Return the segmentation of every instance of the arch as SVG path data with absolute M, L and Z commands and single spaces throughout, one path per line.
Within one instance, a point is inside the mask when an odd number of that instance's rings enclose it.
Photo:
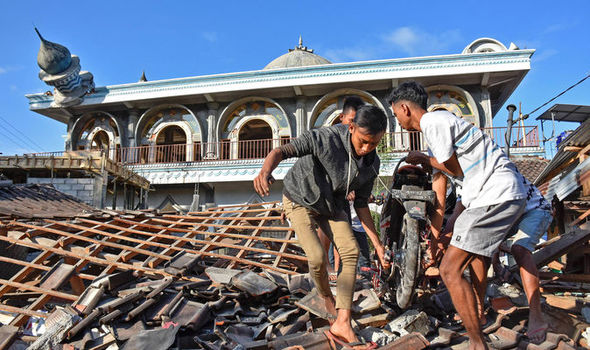
M 139 157 L 141 161 L 160 162 L 174 162 L 199 160 L 202 156 L 202 149 L 201 144 L 203 141 L 202 126 L 199 120 L 191 110 L 185 106 L 180 104 L 162 104 L 151 108 L 144 112 L 139 119 L 134 133 L 136 138 L 137 146 L 141 146 L 139 152 L 132 157 Z M 157 145 L 157 139 L 161 132 L 169 127 L 177 127 L 183 130 L 186 137 L 185 146 L 173 145 Z M 166 156 L 161 156 L 161 152 L 168 152 Z
M 157 163 L 168 162 L 182 162 L 187 161 L 187 154 L 190 150 L 189 145 L 192 145 L 190 129 L 188 130 L 185 124 L 171 123 L 169 124 L 161 124 L 155 135 L 154 141 L 155 145 L 161 147 L 156 147 L 154 156 Z M 174 139 L 178 136 L 178 140 Z
M 307 124 L 310 129 L 314 127 L 325 126 L 331 125 L 338 116 L 341 110 L 344 98 L 345 96 L 355 95 L 360 97 L 366 102 L 381 108 L 386 114 L 388 113 L 381 101 L 371 94 L 365 91 L 356 89 L 347 88 L 343 89 L 339 89 L 325 95 L 317 101 L 312 110 Z M 320 122 L 320 125 L 315 125 L 323 111 L 327 112 Z M 387 130 L 390 130 L 390 122 L 388 117 Z
M 234 101 L 224 108 L 218 120 L 216 131 L 219 140 L 228 139 L 236 139 L 240 128 L 245 122 L 251 118 L 262 118 L 267 121 L 271 126 L 276 125 L 277 129 L 276 137 L 294 137 L 292 130 L 291 123 L 283 107 L 275 101 L 269 98 L 257 96 L 249 96 Z M 256 106 L 257 101 L 265 104 Z
M 430 112 L 439 109 L 444 109 L 464 119 L 478 127 L 481 126 L 477 104 L 469 92 L 457 86 L 449 85 L 434 85 L 426 88 L 429 97 L 427 110 Z
M 480 38 L 475 40 L 465 47 L 461 54 L 479 53 L 494 52 L 501 52 L 509 50 L 502 43 L 495 39 L 491 38 Z
M 237 157 L 240 159 L 256 159 L 263 158 L 273 149 L 273 139 L 276 139 L 275 135 L 277 134 L 276 125 L 274 128 L 269 124 L 267 119 L 261 118 L 250 118 L 240 125 L 237 134 Z
M 108 150 L 110 146 L 110 138 L 106 131 L 102 130 L 100 130 L 94 134 L 91 138 L 88 138 L 91 140 L 90 145 L 90 149 L 95 150 L 93 149 L 104 150 Z
M 108 138 L 109 157 L 114 158 L 118 147 L 121 147 L 122 128 L 118 120 L 114 116 L 109 113 L 101 111 L 96 111 L 84 114 L 79 118 L 75 122 L 70 133 L 72 150 L 91 150 L 93 141 L 97 134 L 104 132 Z
M 184 123 L 183 130 L 188 131 L 187 135 L 191 135 L 192 142 L 203 142 L 202 130 L 203 130 L 201 123 L 194 113 L 186 106 L 179 104 L 162 104 L 151 108 L 142 114 L 138 121 L 134 132 L 136 141 L 138 146 L 142 144 L 152 144 L 156 129 L 161 130 L 161 124 L 173 125 L 173 123 Z M 177 109 L 186 112 L 184 113 L 178 113 Z M 151 120 L 154 119 L 154 124 L 150 125 Z

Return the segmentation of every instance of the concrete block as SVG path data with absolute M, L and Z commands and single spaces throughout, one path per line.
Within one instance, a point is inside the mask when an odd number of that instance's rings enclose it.
M 82 200 L 90 200 L 93 198 L 92 194 L 86 191 L 82 190 L 78 191 L 76 191 L 76 197 Z
M 84 186 L 85 186 L 84 184 L 80 184 L 76 183 L 77 184 L 72 184 L 72 190 L 77 190 L 75 191 L 84 190 Z
M 72 185 L 70 184 L 64 184 L 54 183 L 55 188 L 60 191 L 62 192 L 66 192 L 67 193 L 72 191 Z
M 85 184 L 84 186 L 84 190 L 91 191 L 95 190 L 94 189 L 94 185 L 92 184 Z
M 79 180 L 78 178 L 78 183 L 83 184 L 92 184 L 94 179 L 92 178 L 80 178 Z

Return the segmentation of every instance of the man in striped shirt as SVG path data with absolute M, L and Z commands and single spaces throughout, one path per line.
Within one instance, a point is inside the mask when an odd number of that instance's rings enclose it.
M 415 82 L 404 82 L 393 90 L 388 98 L 395 116 L 402 128 L 412 131 L 421 131 L 432 157 L 419 152 L 411 152 L 407 158 L 407 162 L 415 164 L 421 163 L 462 181 L 462 198 L 465 209 L 457 219 L 451 243 L 443 258 L 440 267 L 441 276 L 450 293 L 454 305 L 462 320 L 470 339 L 470 349 L 487 349 L 480 326 L 475 289 L 486 285 L 486 273 L 490 258 L 523 212 L 526 204 L 526 191 L 518 178 L 516 168 L 497 145 L 482 131 L 471 124 L 447 111 L 427 112 L 427 102 L 428 96 L 423 86 Z M 436 247 L 442 222 L 440 214 L 444 211 L 444 197 L 437 196 L 437 214 L 432 221 L 433 240 Z M 446 188 L 446 176 L 436 176 L 432 189 Z M 463 272 L 471 264 L 476 275 L 472 276 L 472 284 L 463 277 Z

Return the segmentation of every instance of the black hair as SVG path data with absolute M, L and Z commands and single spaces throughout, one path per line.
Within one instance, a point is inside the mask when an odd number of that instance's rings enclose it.
M 363 105 L 357 109 L 357 111 L 353 121 L 357 127 L 365 129 L 368 133 L 372 135 L 376 135 L 386 130 L 387 124 L 387 119 L 385 114 L 383 110 L 375 106 L 371 105 Z
M 390 105 L 399 101 L 405 100 L 416 104 L 423 109 L 427 111 L 427 105 L 428 95 L 426 91 L 422 85 L 414 81 L 408 81 L 402 83 L 391 91 L 387 98 L 387 100 Z
M 355 112 L 362 106 L 366 104 L 365 103 L 360 97 L 356 96 L 349 96 L 344 99 L 343 110 L 342 108 L 342 113 L 345 114 L 351 111 L 351 110 Z

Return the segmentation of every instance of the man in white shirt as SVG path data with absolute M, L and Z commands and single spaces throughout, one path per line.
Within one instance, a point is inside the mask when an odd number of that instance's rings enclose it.
M 481 329 L 474 289 L 476 285 L 485 285 L 485 271 L 489 264 L 489 258 L 498 247 L 525 209 L 526 193 L 522 184 L 518 179 L 516 169 L 497 145 L 483 132 L 471 124 L 447 111 L 426 112 L 428 96 L 423 86 L 415 82 L 404 82 L 394 89 L 387 98 L 399 123 L 404 129 L 412 131 L 421 131 L 431 153 L 431 157 L 419 152 L 411 152 L 405 161 L 416 164 L 420 163 L 428 165 L 448 175 L 462 180 L 463 204 L 466 208 L 456 221 L 453 237 L 440 265 L 441 276 L 450 293 L 454 305 L 461 318 L 470 339 L 470 349 L 487 349 Z M 482 279 L 479 283 L 470 284 L 463 276 L 463 272 L 470 264 L 477 273 L 471 278 Z M 446 188 L 446 176 L 438 176 L 432 186 L 435 191 L 444 183 Z M 433 224 L 433 239 L 436 245 L 441 224 L 436 220 Z M 437 195 L 438 203 L 437 213 L 444 209 L 444 200 Z

